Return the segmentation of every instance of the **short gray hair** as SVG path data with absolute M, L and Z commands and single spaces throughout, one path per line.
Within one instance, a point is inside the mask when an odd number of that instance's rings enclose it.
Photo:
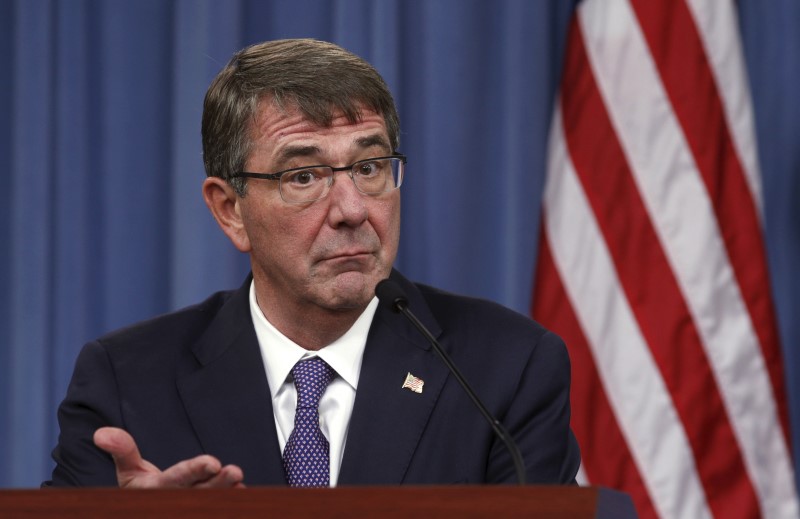
M 399 145 L 399 119 L 392 96 L 384 80 L 368 62 L 337 45 L 312 39 L 291 39 L 265 42 L 247 47 L 236 53 L 212 82 L 205 96 L 202 123 L 203 158 L 207 176 L 221 177 L 229 182 L 241 197 L 245 194 L 245 179 L 230 177 L 242 170 L 252 146 L 250 134 L 260 101 L 270 99 L 280 108 L 297 107 L 306 119 L 321 126 L 330 126 L 336 112 L 341 112 L 353 124 L 361 119 L 360 107 L 371 109 L 384 118 L 391 147 L 395 152 Z

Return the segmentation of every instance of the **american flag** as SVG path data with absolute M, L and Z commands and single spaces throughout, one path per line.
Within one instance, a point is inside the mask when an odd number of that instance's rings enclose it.
M 406 388 L 411 390 L 417 393 L 422 393 L 423 389 L 424 381 L 421 379 L 416 377 L 409 372 L 406 377 L 402 386 L 402 390 Z
M 761 189 L 752 113 L 734 0 L 585 0 L 577 7 L 571 23 L 560 90 L 552 124 L 540 246 L 532 315 L 566 339 L 573 365 L 572 424 L 582 448 L 581 480 L 630 492 L 641 518 L 798 518 L 798 505 L 788 440 L 788 416 L 776 322 L 770 294 L 761 219 Z

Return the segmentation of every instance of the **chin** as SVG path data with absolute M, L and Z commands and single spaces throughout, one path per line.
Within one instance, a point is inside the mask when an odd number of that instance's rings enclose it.
M 358 272 L 348 272 L 337 275 L 333 282 L 328 292 L 331 309 L 346 310 L 364 308 L 374 296 L 375 285 L 383 278 L 373 275 L 368 275 Z

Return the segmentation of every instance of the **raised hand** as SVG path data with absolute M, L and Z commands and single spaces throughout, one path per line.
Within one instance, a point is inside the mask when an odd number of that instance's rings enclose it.
M 209 455 L 201 455 L 178 463 L 163 471 L 141 457 L 138 447 L 130 434 L 122 429 L 110 427 L 97 429 L 93 438 L 96 446 L 110 454 L 115 461 L 118 483 L 121 488 L 201 488 L 244 487 L 242 470 L 238 466 L 232 465 L 223 466 L 219 460 Z

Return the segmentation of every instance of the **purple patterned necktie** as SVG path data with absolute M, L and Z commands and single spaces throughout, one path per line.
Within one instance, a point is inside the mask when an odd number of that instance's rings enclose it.
M 292 373 L 297 391 L 297 405 L 293 429 L 286 444 L 283 455 L 283 461 L 288 484 L 294 487 L 329 487 L 329 443 L 322 433 L 319 424 L 319 400 L 334 376 L 334 371 L 325 361 L 318 357 L 298 362 L 292 369 Z

